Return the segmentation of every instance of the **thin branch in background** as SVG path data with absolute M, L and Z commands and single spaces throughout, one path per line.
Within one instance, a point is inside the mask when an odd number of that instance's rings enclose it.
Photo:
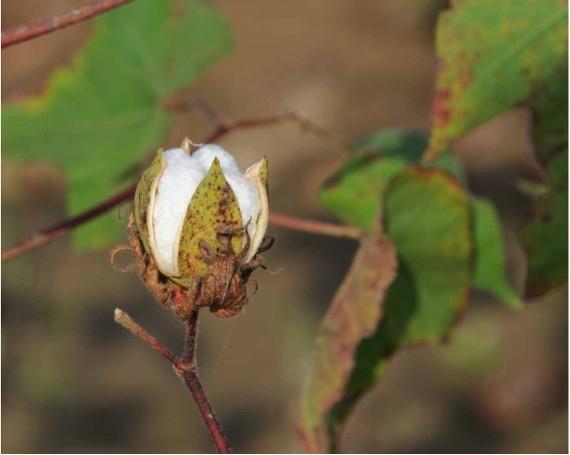
M 77 23 L 91 18 L 123 5 L 133 0 L 99 0 L 73 9 L 69 11 L 56 15 L 52 17 L 35 20 L 27 24 L 10 29 L 1 33 L 1 47 L 6 48 L 64 28 Z
M 175 371 L 184 381 L 191 393 L 196 403 L 202 418 L 219 453 L 230 453 L 230 448 L 222 432 L 221 427 L 209 402 L 199 379 L 196 366 L 196 336 L 198 320 L 198 311 L 194 311 L 186 324 L 186 337 L 183 351 L 180 356 L 176 356 L 130 317 L 127 313 L 117 308 L 115 312 L 115 321 L 164 357 L 171 363 Z
M 116 194 L 93 207 L 75 216 L 64 220 L 38 232 L 21 241 L 6 248 L 2 253 L 1 262 L 8 261 L 27 252 L 40 247 L 52 241 L 79 226 L 107 212 L 113 208 L 133 198 L 136 185 L 133 185 Z
M 269 222 L 274 225 L 293 230 L 323 235 L 327 235 L 337 237 L 349 238 L 359 240 L 364 236 L 363 232 L 357 228 L 347 225 L 341 225 L 305 219 L 277 213 L 269 213 Z
M 64 220 L 40 231 L 19 242 L 7 247 L 2 253 L 1 257 L 2 263 L 11 260 L 25 253 L 45 245 L 81 225 L 132 199 L 136 189 L 136 182 L 128 187 L 85 211 L 73 217 Z M 262 127 L 287 122 L 292 122 L 324 140 L 334 140 L 342 149 L 352 152 L 350 146 L 331 132 L 294 113 L 287 113 L 282 115 L 245 119 L 232 122 L 216 122 L 218 126 L 201 142 L 211 143 L 236 130 Z M 330 235 L 357 239 L 361 237 L 361 232 L 351 227 L 301 219 L 274 213 L 270 214 L 270 223 L 291 229 L 319 234 Z

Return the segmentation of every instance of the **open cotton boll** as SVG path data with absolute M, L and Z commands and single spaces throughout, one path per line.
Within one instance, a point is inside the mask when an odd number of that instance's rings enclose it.
M 248 232 L 251 238 L 255 235 L 256 222 L 260 208 L 257 192 L 254 184 L 246 179 L 242 173 L 234 157 L 218 145 L 208 144 L 199 148 L 194 154 L 190 155 L 182 149 L 172 149 L 164 152 L 164 170 L 158 182 L 154 204 L 153 223 L 154 240 L 153 251 L 159 268 L 163 274 L 177 276 L 179 272 L 177 263 L 178 251 L 177 241 L 187 209 L 196 190 L 206 175 L 216 157 L 219 161 L 223 174 L 236 197 L 244 226 L 251 220 L 248 226 Z

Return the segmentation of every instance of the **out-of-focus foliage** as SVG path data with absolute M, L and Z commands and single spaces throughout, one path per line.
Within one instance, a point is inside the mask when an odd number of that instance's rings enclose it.
M 413 148 L 401 147 L 410 144 L 425 145 L 425 137 L 418 133 L 389 131 L 384 142 L 382 134 L 374 135 L 374 143 L 382 152 L 363 152 L 362 156 L 352 157 L 347 166 L 325 185 L 322 191 L 323 201 L 340 214 L 336 201 L 354 209 L 350 216 L 360 212 L 363 216 L 362 225 L 367 225 L 366 215 L 382 208 L 382 218 L 386 234 L 395 244 L 398 254 L 398 274 L 387 295 L 381 321 L 373 335 L 363 340 L 358 349 L 349 380 L 336 384 L 335 394 L 325 396 L 328 406 L 320 408 L 323 416 L 304 421 L 304 432 L 317 441 L 319 450 L 327 450 L 355 402 L 379 377 L 390 355 L 401 346 L 439 340 L 447 334 L 453 323 L 466 305 L 472 277 L 475 242 L 471 227 L 471 205 L 467 194 L 457 179 L 447 172 L 433 167 L 406 166 L 406 159 L 391 158 L 399 151 L 412 157 L 417 154 Z M 321 394 L 309 393 L 332 380 L 334 369 L 319 362 L 311 378 L 307 406 L 315 407 L 314 400 L 320 403 L 324 400 Z M 393 160 L 393 178 L 378 186 L 376 192 L 353 193 L 354 182 L 378 181 L 375 174 L 386 160 Z M 330 348 L 321 337 L 316 358 L 321 359 Z M 350 310 L 358 312 L 359 301 L 355 298 Z M 323 434 L 332 436 L 329 441 L 321 439 Z M 332 306 L 324 320 L 331 317 Z M 444 163 L 449 166 L 451 160 L 445 159 Z M 339 395 L 340 386 L 344 392 Z
M 173 115 L 163 107 L 169 96 L 196 78 L 215 61 L 227 53 L 230 47 L 229 27 L 216 10 L 196 0 L 176 1 L 137 0 L 133 3 L 103 15 L 95 21 L 95 30 L 86 48 L 78 55 L 70 68 L 58 69 L 52 76 L 43 93 L 16 104 L 4 106 L 2 116 L 3 124 L 2 133 L 3 149 L 7 156 L 20 160 L 47 160 L 64 169 L 68 184 L 68 211 L 72 216 L 103 200 L 124 184 L 125 177 L 134 164 L 158 145 L 171 126 Z M 76 231 L 76 244 L 83 247 L 101 247 L 118 240 L 122 225 L 112 213 L 87 224 Z
M 373 134 L 363 141 L 359 152 L 348 159 L 345 165 L 325 182 L 320 191 L 321 200 L 324 206 L 342 220 L 361 228 L 368 229 L 381 207 L 385 188 L 393 177 L 410 165 L 422 165 L 425 169 L 434 168 L 446 171 L 458 180 L 458 184 L 464 181 L 461 165 L 449 151 L 439 155 L 430 163 L 421 163 L 421 157 L 428 144 L 427 133 L 415 130 L 387 130 Z M 473 238 L 472 241 L 475 247 L 473 287 L 490 293 L 514 307 L 521 306 L 518 298 L 505 277 L 504 250 L 500 225 L 493 206 L 478 198 L 470 195 Z
M 549 168 L 549 191 L 540 197 L 536 204 L 535 218 L 522 229 L 521 236 L 522 241 L 529 254 L 527 288 L 532 295 L 538 295 L 567 280 L 568 241 L 568 157 L 566 152 L 551 161 Z
M 475 267 L 473 281 L 473 288 L 488 291 L 514 308 L 520 308 L 522 303 L 506 279 L 504 270 L 505 266 L 503 242 L 500 221 L 492 204 L 484 199 L 472 197 L 473 225 L 476 248 Z
M 399 272 L 383 304 L 384 311 L 375 334 L 361 343 L 350 380 L 335 405 L 320 409 L 324 413 L 319 422 L 325 428 L 305 426 L 305 431 L 314 435 L 328 434 L 330 439 L 319 443 L 319 451 L 333 446 L 341 424 L 356 400 L 370 387 L 383 371 L 389 356 L 400 347 L 421 342 L 438 341 L 446 335 L 466 305 L 471 287 L 486 290 L 516 309 L 522 305 L 505 278 L 502 232 L 494 207 L 486 201 L 470 195 L 464 184 L 460 166 L 446 150 L 451 141 L 496 115 L 526 100 L 535 111 L 539 155 L 543 162 L 565 148 L 566 135 L 560 116 L 567 118 L 567 105 L 552 109 L 547 101 L 561 96 L 561 70 L 566 67 L 567 6 L 562 2 L 536 0 L 496 2 L 491 1 L 457 0 L 449 12 L 443 13 L 438 25 L 437 48 L 441 62 L 438 73 L 433 127 L 429 142 L 417 132 L 391 131 L 374 135 L 364 142 L 365 149 L 350 157 L 342 168 L 325 182 L 320 194 L 322 203 L 340 219 L 366 230 L 370 228 L 380 212 L 386 233 L 397 248 Z M 523 232 L 524 243 L 530 251 L 529 285 L 543 292 L 562 281 L 566 276 L 567 242 L 567 159 L 550 161 L 550 191 L 540 201 L 541 218 L 532 222 Z M 333 371 L 331 366 L 320 366 L 320 376 L 311 378 L 324 384 L 331 379 L 321 372 Z M 318 360 L 331 347 L 320 343 L 317 355 Z M 312 394 L 306 400 L 319 400 L 319 394 Z
M 344 390 L 355 366 L 355 353 L 362 340 L 374 332 L 383 311 L 380 304 L 396 275 L 396 254 L 393 244 L 384 236 L 376 232 L 365 239 L 355 256 L 351 268 L 346 275 L 336 294 L 322 323 L 317 341 L 318 349 L 313 371 L 306 389 L 306 398 L 304 402 L 302 427 L 300 431 L 304 438 L 305 446 L 313 452 L 318 452 L 327 449 L 328 445 L 331 418 L 344 394 Z

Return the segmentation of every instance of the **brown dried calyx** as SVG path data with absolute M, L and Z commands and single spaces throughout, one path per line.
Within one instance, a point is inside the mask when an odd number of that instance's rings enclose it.
M 160 272 L 152 255 L 147 254 L 144 250 L 143 244 L 139 236 L 133 214 L 129 220 L 128 230 L 129 242 L 137 272 L 149 291 L 156 301 L 172 310 L 180 319 L 184 320 L 188 319 L 194 310 L 204 307 L 209 307 L 211 312 L 218 317 L 225 318 L 233 316 L 239 313 L 248 300 L 247 288 L 249 283 L 257 286 L 255 281 L 250 279 L 251 274 L 257 267 L 265 268 L 261 258 L 257 254 L 250 262 L 242 263 L 245 247 L 242 253 L 237 255 L 228 247 L 225 253 L 218 251 L 212 251 L 203 244 L 205 260 L 208 264 L 208 273 L 203 277 L 196 277 L 191 286 L 187 288 L 172 281 Z M 272 238 L 266 237 L 264 242 L 258 249 L 259 254 L 271 247 L 273 242 Z M 233 233 L 219 232 L 221 243 L 228 243 Z

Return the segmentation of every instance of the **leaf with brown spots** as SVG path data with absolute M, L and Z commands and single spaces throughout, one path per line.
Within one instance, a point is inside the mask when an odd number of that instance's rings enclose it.
M 521 102 L 528 102 L 532 105 L 537 92 L 552 78 L 565 78 L 567 63 L 567 27 L 568 13 L 567 2 L 562 0 L 454 0 L 450 11 L 444 12 L 439 19 L 436 41 L 437 53 L 440 60 L 435 101 L 433 111 L 433 127 L 428 156 L 435 156 L 448 145 L 450 141 Z
M 351 269 L 325 317 L 320 334 L 316 362 L 304 399 L 303 434 L 307 450 L 323 452 L 334 448 L 345 420 L 355 403 L 380 377 L 391 355 L 399 349 L 417 344 L 438 342 L 447 335 L 466 307 L 472 282 L 475 249 L 472 228 L 472 208 L 468 195 L 457 179 L 444 171 L 411 166 L 397 174 L 383 191 L 382 210 L 386 234 L 397 249 L 398 261 L 398 274 L 383 299 L 385 287 L 377 295 L 362 288 L 363 275 L 386 279 L 390 260 L 384 257 L 374 272 L 361 264 L 366 254 L 374 254 L 374 249 L 363 244 Z M 365 318 L 366 324 L 360 325 L 351 321 L 358 316 Z M 383 311 L 378 309 L 382 301 Z
M 374 232 L 363 240 L 350 268 L 338 290 L 325 316 L 318 335 L 316 356 L 313 371 L 305 392 L 302 431 L 307 449 L 311 451 L 327 450 L 329 443 L 329 434 L 328 417 L 335 404 L 341 400 L 346 386 L 354 367 L 356 350 L 361 341 L 373 333 L 381 317 L 383 300 L 387 289 L 395 277 L 397 266 L 395 250 L 391 242 L 378 232 Z

